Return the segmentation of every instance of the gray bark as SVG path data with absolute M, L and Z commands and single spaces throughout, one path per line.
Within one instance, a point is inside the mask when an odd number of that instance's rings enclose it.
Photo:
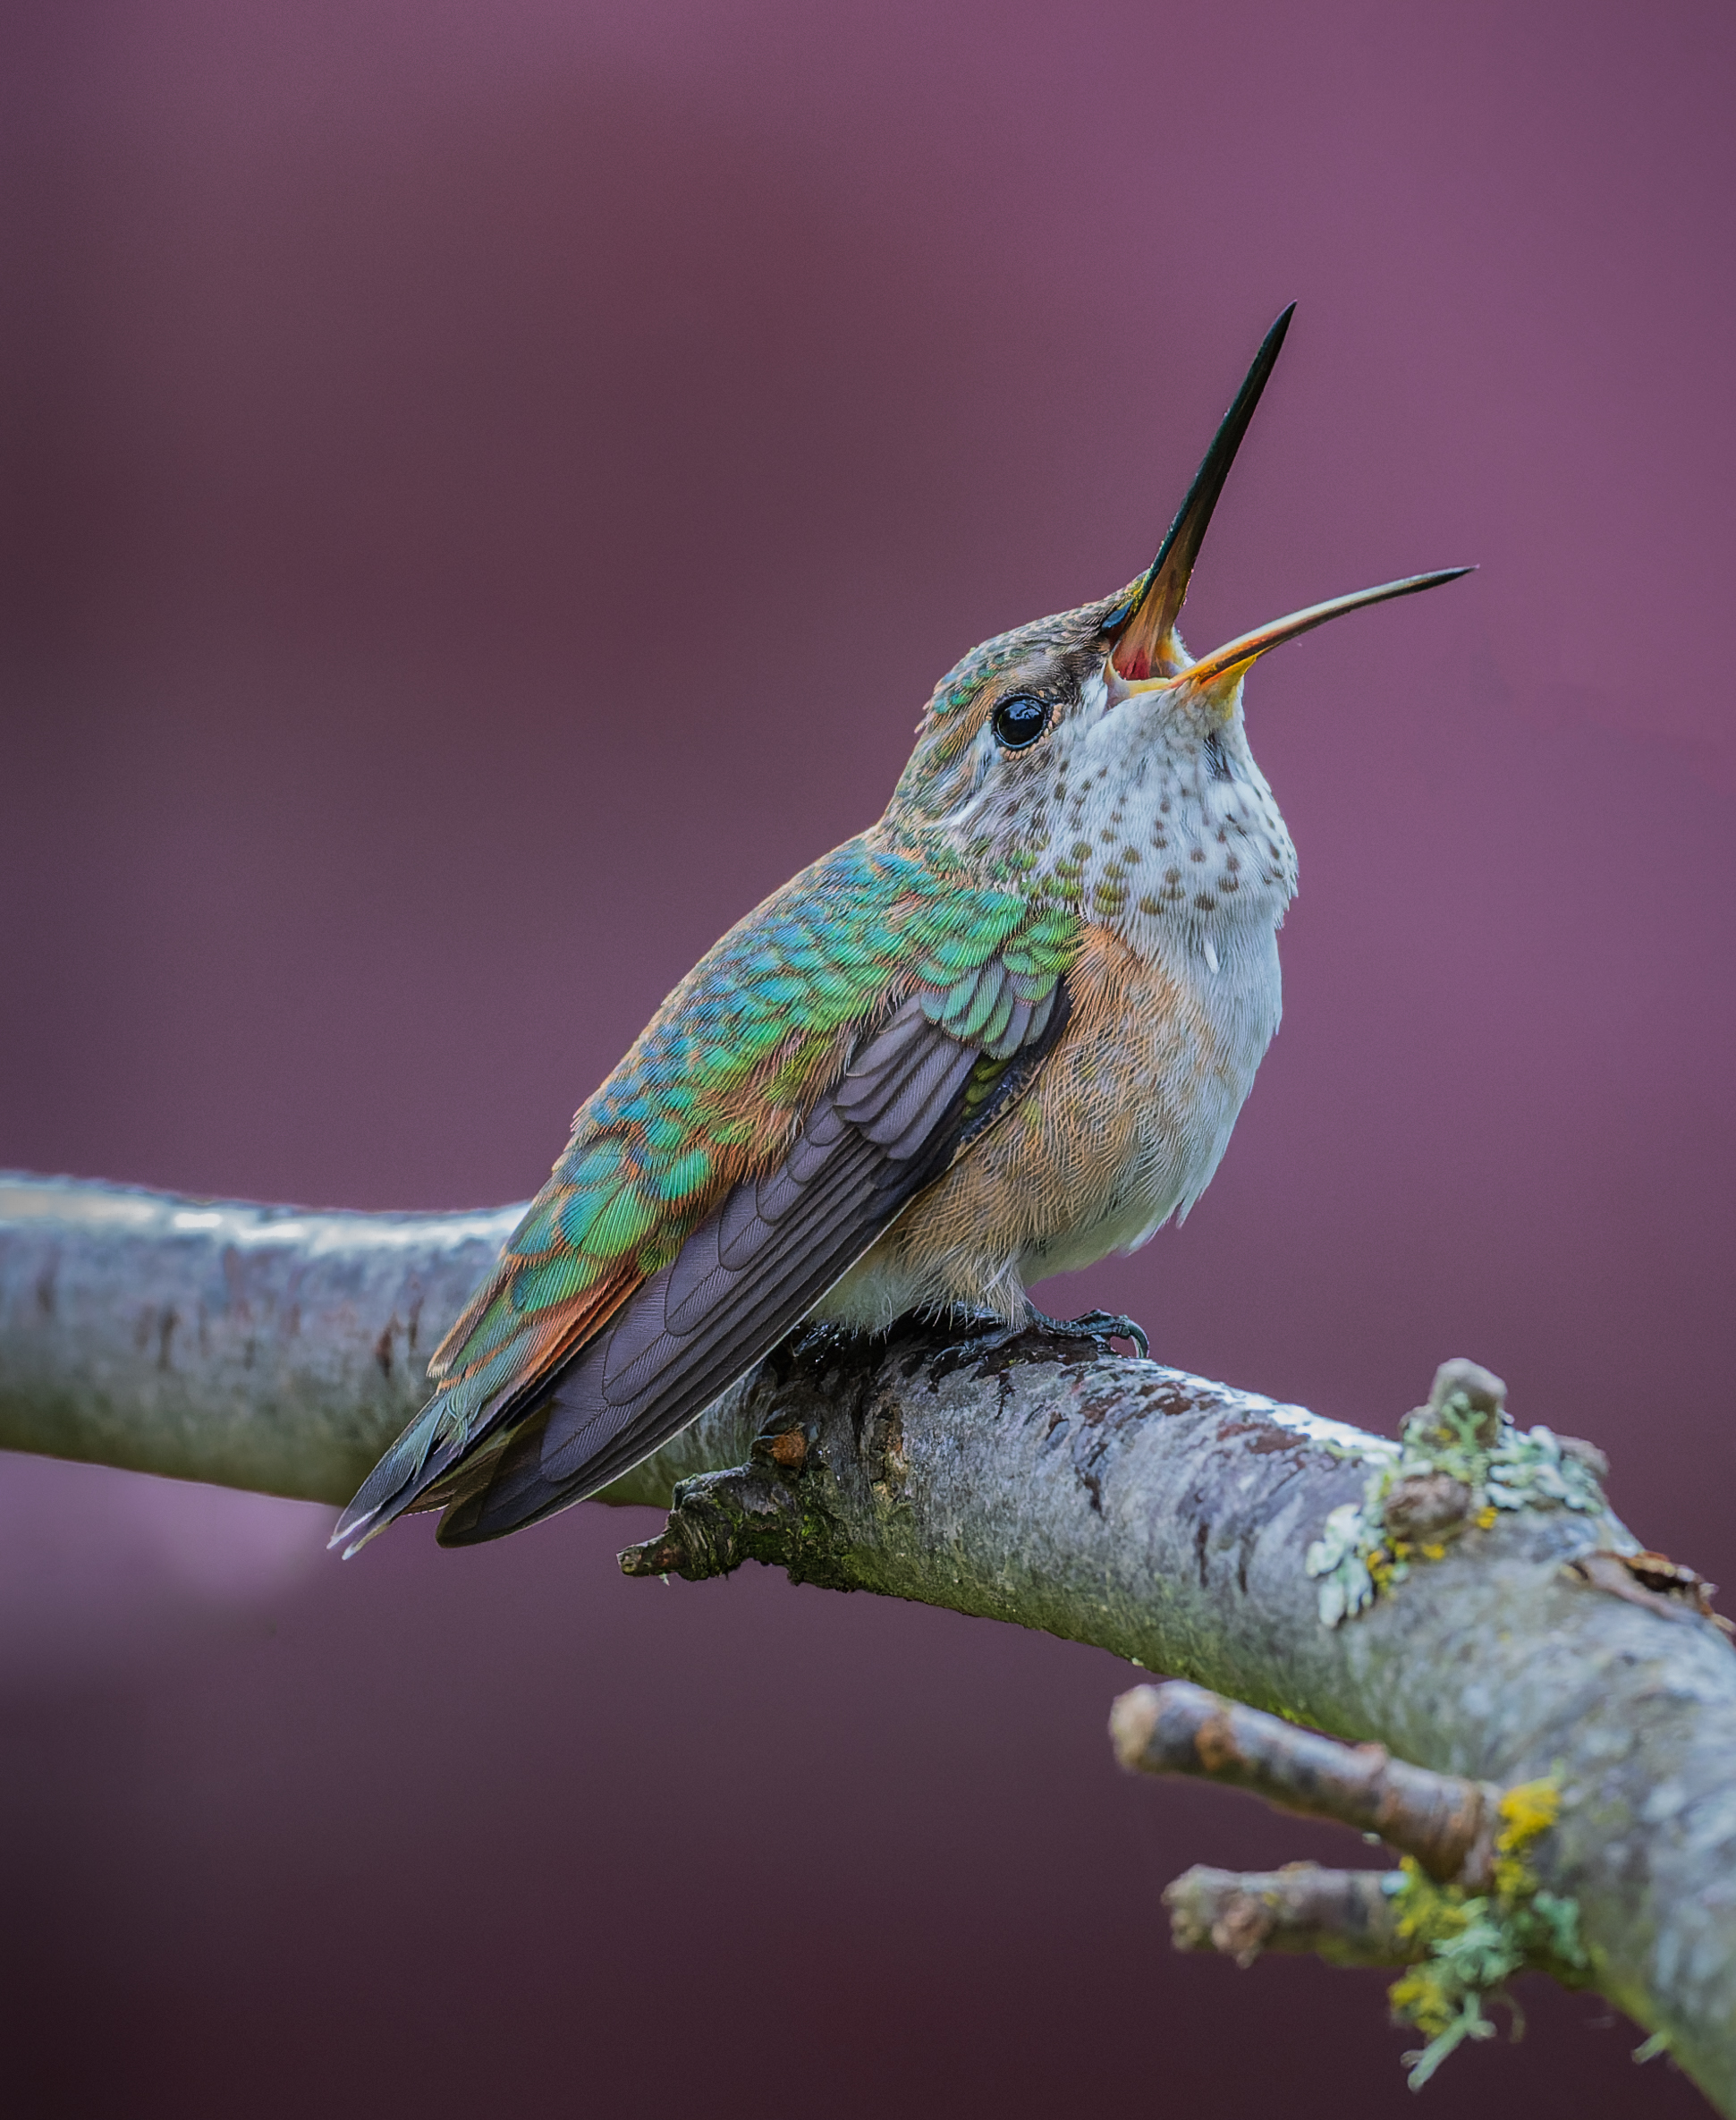
M 1562 1813 L 1531 1856 L 1542 1885 L 1578 1902 L 1595 1985 L 1654 2032 L 1724 2113 L 1736 2113 L 1736 1657 L 1711 1621 L 1659 1594 L 1616 1594 L 1636 1541 L 1611 1515 L 1525 1506 L 1459 1537 L 1358 1616 L 1327 1627 L 1303 1559 L 1334 1507 L 1355 1500 L 1388 1443 L 1306 1412 L 1087 1344 L 902 1327 L 874 1342 L 817 1333 L 780 1350 L 682 1437 L 605 1498 L 663 1503 L 689 1473 L 665 1532 L 622 1559 L 631 1573 L 712 1573 L 751 1556 L 818 1584 L 876 1591 L 1041 1628 L 1389 1751 L 1418 1765 L 1501 1786 L 1557 1773 Z M 425 1217 L 317 1213 L 194 1201 L 89 1183 L 0 1179 L 0 1446 L 339 1503 L 419 1403 L 422 1365 L 520 1210 Z
M 1263 1951 L 1307 1953 L 1345 1965 L 1389 1967 L 1421 1956 L 1420 1948 L 1400 1936 L 1393 1914 L 1394 1876 L 1376 1870 L 1334 1870 L 1300 1862 L 1275 1872 L 1243 1873 L 1196 1865 L 1167 1887 L 1163 1897 L 1171 1912 L 1173 1943 L 1179 1951 L 1219 1951 L 1246 1967 Z

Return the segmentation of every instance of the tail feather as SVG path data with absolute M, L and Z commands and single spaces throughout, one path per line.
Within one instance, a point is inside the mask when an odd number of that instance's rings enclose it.
M 351 1557 L 409 1507 L 438 1430 L 439 1417 L 437 1398 L 380 1459 L 341 1515 L 327 1544 L 331 1548 L 342 1547 L 343 1558 Z
M 489 1437 L 521 1415 L 630 1293 L 631 1285 L 589 1289 L 572 1302 L 543 1314 L 456 1377 L 448 1377 L 373 1469 L 339 1520 L 329 1542 L 348 1558 L 402 1514 L 428 1504 L 428 1497 L 460 1463 L 483 1448 L 492 1463 Z
M 458 1459 L 475 1448 L 512 1409 L 516 1395 L 510 1382 L 504 1390 L 492 1364 L 442 1386 L 376 1465 L 339 1519 L 328 1544 L 342 1548 L 347 1559 L 400 1516 L 411 1510 L 453 1468 Z

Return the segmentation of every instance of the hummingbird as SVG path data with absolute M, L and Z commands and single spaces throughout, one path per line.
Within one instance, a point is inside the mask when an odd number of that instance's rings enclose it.
M 1456 580 L 1467 568 L 1413 575 L 1299 610 L 1194 659 L 1176 629 L 1191 574 L 1224 484 L 1286 335 L 1293 303 L 1268 331 L 1152 564 L 1125 589 L 989 639 L 940 679 L 921 717 L 915 749 L 879 821 L 809 866 L 735 925 L 675 988 L 616 1069 L 577 1114 L 565 1150 L 428 1368 L 434 1395 L 372 1470 L 333 1533 L 348 1556 L 406 1511 L 440 1508 L 439 1543 L 469 1546 L 529 1525 L 601 1489 L 670 1438 L 804 1319 L 876 1332 L 911 1310 L 1145 1337 L 1124 1319 L 1045 1319 L 1025 1293 L 1031 1283 L 1139 1246 L 1198 1199 L 1215 1173 L 1282 1010 L 1277 933 L 1297 886 L 1296 852 L 1243 725 L 1245 674 L 1270 649 L 1345 613 Z

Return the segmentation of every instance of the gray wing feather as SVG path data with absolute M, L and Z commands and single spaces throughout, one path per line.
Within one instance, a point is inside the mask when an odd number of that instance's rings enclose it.
M 1017 1096 L 1064 1024 L 1065 997 L 1041 1012 L 1043 1032 L 1014 1057 L 988 1095 L 972 1107 L 963 1094 L 983 1051 L 927 1019 L 917 1000 L 905 1003 L 853 1059 L 841 1081 L 819 1099 L 783 1162 L 772 1173 L 739 1183 L 666 1268 L 651 1276 L 576 1355 L 499 1449 L 476 1466 L 477 1485 L 450 1501 L 438 1532 L 443 1545 L 472 1544 L 513 1531 L 598 1491 L 675 1434 L 783 1337 L 953 1158 Z

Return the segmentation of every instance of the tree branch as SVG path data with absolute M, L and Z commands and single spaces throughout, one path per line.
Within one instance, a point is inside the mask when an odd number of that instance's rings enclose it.
M 1490 1785 L 1396 1761 L 1378 1744 L 1349 1745 L 1295 1728 L 1277 1717 L 1238 1706 L 1195 1685 L 1180 1682 L 1161 1687 L 1141 1686 L 1119 1698 L 1111 1717 L 1111 1737 L 1124 1768 L 1156 1775 L 1201 1776 L 1257 1794 L 1278 1808 L 1325 1819 L 1376 1836 L 1387 1846 L 1413 1857 L 1432 1878 L 1484 1891 L 1493 1882 L 1495 1839 L 1501 1791 Z
M 817 1332 L 786 1346 L 605 1498 L 675 1503 L 665 1531 L 622 1557 L 629 1573 L 716 1574 L 751 1556 L 817 1583 L 910 1598 L 1081 1640 L 1349 1738 L 1382 1743 L 1402 1761 L 1506 1792 L 1549 1779 L 1560 1806 L 1526 1846 L 1528 1888 L 1573 1909 L 1592 1983 L 1654 2031 L 1726 2114 L 1736 2107 L 1736 1654 L 1703 1609 L 1704 1585 L 1636 1541 L 1603 1505 L 1587 1450 L 1513 1435 L 1480 1371 L 1456 1370 L 1401 1445 L 1176 1370 L 1032 1333 L 947 1334 L 907 1324 L 872 1342 Z M 423 1362 L 519 1212 L 438 1217 L 325 1215 L 192 1201 L 89 1183 L 0 1181 L 0 1445 L 339 1502 L 419 1402 Z
M 1231 1957 L 1245 1970 L 1266 1950 L 1316 1955 L 1337 1964 L 1386 1967 L 1413 1963 L 1426 1955 L 1427 1944 L 1401 1935 L 1395 1908 L 1402 1874 L 1395 1871 L 1329 1870 L 1311 1862 L 1297 1862 L 1271 1872 L 1237 1872 L 1197 1864 L 1164 1889 L 1164 1902 L 1170 1911 L 1173 1947 L 1184 1951 L 1214 1951 Z

